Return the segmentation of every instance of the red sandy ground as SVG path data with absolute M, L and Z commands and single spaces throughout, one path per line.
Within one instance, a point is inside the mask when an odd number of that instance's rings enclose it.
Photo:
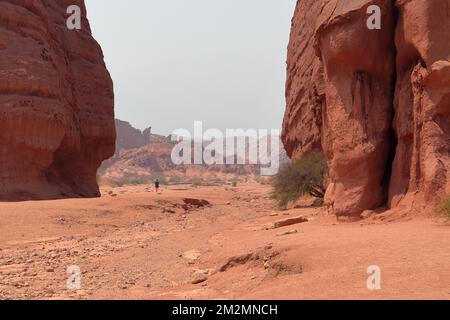
M 450 227 L 423 216 L 393 221 L 381 215 L 378 219 L 350 223 L 336 222 L 335 218 L 318 214 L 321 209 L 297 209 L 279 212 L 269 197 L 270 188 L 256 184 L 236 187 L 207 187 L 192 189 L 175 188 L 163 190 L 162 195 L 146 191 L 144 187 L 131 187 L 103 190 L 104 198 L 90 199 L 11 203 L 0 203 L 0 299 L 265 299 L 450 299 Z M 66 287 L 67 267 L 71 265 L 79 265 L 82 271 L 82 289 L 71 293 Z M 374 292 L 367 289 L 367 267 L 378 264 L 382 272 L 382 289 Z M 313 219 L 309 222 L 277 229 L 265 230 L 268 223 L 303 214 Z M 183 197 L 201 198 L 211 201 L 211 207 L 185 212 L 176 205 L 181 203 Z M 255 252 L 252 258 L 221 272 L 217 271 L 229 258 Z M 198 284 L 192 284 L 194 279 L 207 280 Z M 298 233 L 282 235 L 290 231 Z

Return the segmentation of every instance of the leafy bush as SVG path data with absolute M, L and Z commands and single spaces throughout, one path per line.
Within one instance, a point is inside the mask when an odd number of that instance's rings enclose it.
M 149 183 L 148 177 L 144 176 L 138 176 L 131 178 L 125 182 L 129 185 L 135 185 L 133 186 L 147 184 Z
M 134 186 L 138 185 L 147 184 L 149 183 L 148 178 L 149 177 L 137 176 L 132 176 L 134 177 L 130 177 L 110 178 L 109 181 L 111 186 L 115 187 L 130 186 L 130 185 Z
M 256 180 L 256 182 L 262 185 L 270 185 L 271 183 L 271 179 L 270 179 L 266 177 L 258 177 Z
M 436 209 L 436 213 L 440 216 L 444 217 L 445 219 L 450 221 L 450 197 L 447 197 Z
M 224 181 L 218 178 L 213 178 L 208 180 L 203 184 L 206 186 L 222 186 L 224 183 Z
M 277 175 L 272 178 L 271 182 L 273 189 L 272 196 L 278 203 L 281 207 L 285 207 L 289 202 L 297 200 L 302 196 L 308 194 L 317 198 L 324 198 L 325 193 L 328 181 L 328 169 L 326 160 L 322 152 L 314 151 L 304 157 L 298 161 L 290 163 L 281 168 Z
M 152 174 L 148 182 L 151 184 L 156 180 L 158 179 L 159 180 L 160 184 L 167 184 L 168 181 L 167 180 L 166 176 L 162 173 L 154 173 L 156 174 Z
M 195 176 L 191 178 L 188 181 L 192 186 L 197 187 L 202 186 L 204 183 L 203 179 L 197 176 Z
M 168 179 L 168 183 L 174 185 L 181 184 L 183 182 L 181 178 L 182 177 L 177 176 L 173 176 Z
M 144 174 L 133 172 L 124 172 L 122 176 L 116 177 L 110 177 L 106 179 L 112 187 L 118 187 L 128 186 L 147 185 L 152 185 L 156 179 L 160 179 L 159 180 L 161 184 L 166 184 L 167 180 L 165 176 L 161 174 L 156 174 L 152 175 Z

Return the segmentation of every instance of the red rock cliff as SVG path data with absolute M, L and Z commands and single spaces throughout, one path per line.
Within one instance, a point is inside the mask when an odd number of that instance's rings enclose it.
M 66 197 L 90 197 L 99 195 L 96 179 L 96 172 L 102 161 L 113 155 L 115 146 L 114 107 L 113 85 L 103 60 L 102 49 L 92 37 L 83 0 L 11 0 L 0 2 L 0 181 L 0 198 L 5 200 L 44 199 Z M 81 6 L 83 19 L 81 30 L 70 31 L 66 26 L 67 7 L 74 4 Z
M 421 209 L 450 193 L 450 84 L 450 0 L 354 0 L 348 1 L 326 0 L 299 0 L 293 20 L 288 56 L 287 105 L 283 129 L 283 141 L 291 157 L 299 158 L 312 149 L 323 149 L 328 160 L 331 182 L 326 195 L 326 204 L 336 215 L 359 215 L 362 211 L 387 205 L 392 208 Z M 369 30 L 366 25 L 368 17 L 367 7 L 375 4 L 381 8 L 382 30 Z

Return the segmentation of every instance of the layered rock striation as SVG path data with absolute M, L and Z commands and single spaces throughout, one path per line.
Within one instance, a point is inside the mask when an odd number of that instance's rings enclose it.
M 113 83 L 104 63 L 101 48 L 91 35 L 83 0 L 2 0 L 0 6 L 0 200 L 50 199 L 65 197 L 92 197 L 100 195 L 95 174 L 103 160 L 113 155 L 115 146 L 114 107 Z M 82 9 L 82 30 L 69 30 L 66 25 L 67 7 L 76 4 Z

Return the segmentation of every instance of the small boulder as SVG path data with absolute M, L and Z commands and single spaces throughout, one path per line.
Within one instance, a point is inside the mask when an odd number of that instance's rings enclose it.
M 206 207 L 212 205 L 207 200 L 199 199 L 188 198 L 184 198 L 183 200 L 184 204 L 190 206 L 199 208 Z
M 203 283 L 208 280 L 207 276 L 204 274 L 200 273 L 196 273 L 192 281 L 191 280 L 191 284 L 195 284 L 194 285 Z

